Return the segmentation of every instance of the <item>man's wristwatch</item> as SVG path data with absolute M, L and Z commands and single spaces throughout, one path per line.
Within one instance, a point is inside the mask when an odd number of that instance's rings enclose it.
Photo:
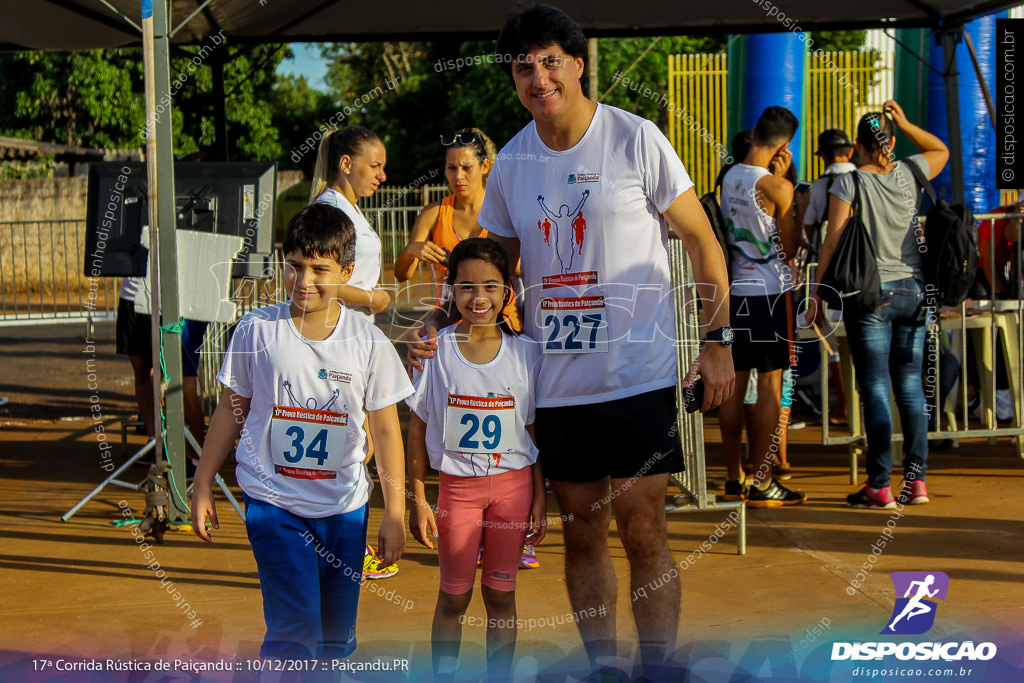
M 731 327 L 725 326 L 716 329 L 708 331 L 704 337 L 704 341 L 714 341 L 719 343 L 723 346 L 728 346 L 732 344 L 734 340 L 734 333 Z

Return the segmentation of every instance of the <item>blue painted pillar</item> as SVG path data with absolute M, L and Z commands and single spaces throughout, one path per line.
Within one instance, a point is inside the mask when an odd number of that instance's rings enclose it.
M 956 66 L 958 85 L 959 138 L 962 155 L 964 202 L 975 213 L 987 211 L 999 205 L 999 197 L 994 170 L 996 140 L 980 85 L 965 42 L 961 40 L 956 47 Z M 995 92 L 996 56 L 996 38 L 995 19 L 1007 17 L 1006 12 L 979 18 L 965 25 L 965 30 L 970 33 L 984 78 L 991 92 Z M 945 90 L 943 79 L 933 71 L 929 73 L 927 130 L 942 139 L 951 149 Z M 942 173 L 932 181 L 940 198 L 950 199 L 952 195 L 951 164 L 947 164 Z M 932 41 L 929 61 L 933 68 L 942 73 L 945 63 L 942 46 Z
M 800 118 L 804 111 L 804 75 L 806 43 L 801 34 L 788 32 L 784 33 L 748 35 L 743 56 L 745 63 L 742 73 L 744 98 L 740 106 L 742 130 L 752 128 L 765 108 L 769 106 L 784 106 Z M 801 156 L 801 136 L 799 131 L 790 144 L 794 162 L 799 163 Z M 797 168 L 803 177 L 807 169 Z

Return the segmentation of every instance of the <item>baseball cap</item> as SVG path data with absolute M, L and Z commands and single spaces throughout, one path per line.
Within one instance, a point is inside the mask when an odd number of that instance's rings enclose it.
M 852 148 L 853 146 L 846 134 L 842 129 L 829 129 L 819 134 L 817 141 L 817 148 L 816 155 L 827 157 L 834 157 L 839 150 Z

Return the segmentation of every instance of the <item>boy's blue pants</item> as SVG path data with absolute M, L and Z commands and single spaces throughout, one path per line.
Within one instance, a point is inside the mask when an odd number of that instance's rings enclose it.
M 356 648 L 355 629 L 368 519 L 368 505 L 344 514 L 321 518 L 303 518 L 277 506 L 245 496 L 245 519 L 247 532 L 257 565 L 267 630 L 260 652 L 261 657 L 279 659 L 342 658 L 351 654 Z

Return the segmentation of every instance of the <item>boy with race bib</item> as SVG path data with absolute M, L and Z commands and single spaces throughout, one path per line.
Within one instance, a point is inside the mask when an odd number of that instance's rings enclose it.
M 438 538 L 441 583 L 432 628 L 432 658 L 436 676 L 450 680 L 455 674 L 465 614 L 473 594 L 478 551 L 483 545 L 481 585 L 487 616 L 488 677 L 501 681 L 509 676 L 516 635 L 515 585 L 524 539 L 534 545 L 544 537 L 545 489 L 532 436 L 540 350 L 534 341 L 515 335 L 502 312 L 512 295 L 510 266 L 504 250 L 491 239 L 469 238 L 457 244 L 450 255 L 447 281 L 449 297 L 463 319 L 438 333 L 438 351 L 414 377 L 416 392 L 406 401 L 412 411 L 409 430 L 408 470 L 415 501 L 410 514 L 410 528 L 415 539 L 430 549 Z M 424 481 L 428 457 L 431 466 L 440 472 L 440 491 L 436 516 L 425 499 Z
M 335 207 L 322 203 L 306 206 L 290 220 L 284 242 L 285 288 L 291 300 L 251 312 L 238 322 L 218 378 L 225 388 L 211 423 L 196 476 L 191 508 L 194 533 L 209 543 L 206 521 L 219 528 L 211 488 L 215 475 L 238 438 L 236 475 L 245 496 L 245 525 L 257 564 L 267 629 L 260 655 L 281 660 L 346 657 L 356 649 L 355 629 L 371 483 L 364 461 L 367 437 L 363 427 L 366 422 L 373 437 L 386 510 L 377 539 L 384 562 L 396 562 L 404 548 L 404 473 L 403 448 L 396 404 L 414 391 L 391 342 L 369 320 L 339 304 L 338 289 L 352 277 L 356 235 L 351 220 Z

